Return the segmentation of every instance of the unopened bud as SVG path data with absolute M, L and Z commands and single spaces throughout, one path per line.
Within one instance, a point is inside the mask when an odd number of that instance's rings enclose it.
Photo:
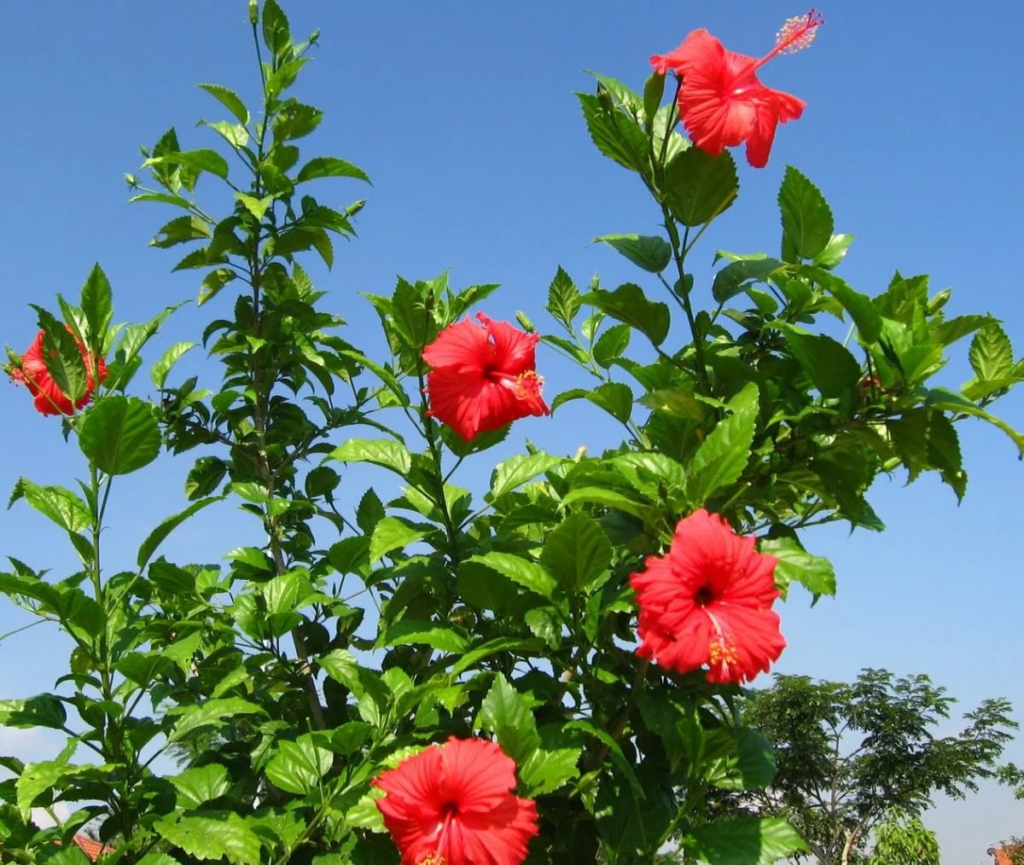
M 927 307 L 927 314 L 934 315 L 946 305 L 951 295 L 952 289 L 947 288 L 929 300 Z
M 529 333 L 533 333 L 535 330 L 534 325 L 525 313 L 521 311 L 516 311 L 516 321 Z
M 124 178 L 128 186 L 133 189 L 137 187 L 138 183 L 137 179 L 134 175 L 129 173 L 125 173 Z
M 251 25 L 257 25 L 259 17 L 258 6 L 258 0 L 249 0 L 248 9 L 249 21 Z
M 577 449 L 574 460 L 578 462 L 586 456 L 587 450 L 587 446 L 581 446 Z

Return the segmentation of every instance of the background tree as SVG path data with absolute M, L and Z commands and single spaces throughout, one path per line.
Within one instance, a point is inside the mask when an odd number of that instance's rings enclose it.
M 956 734 L 938 737 L 936 728 L 948 718 L 955 700 L 923 674 L 899 679 L 888 671 L 865 669 L 853 684 L 815 680 L 802 676 L 778 676 L 772 688 L 754 692 L 744 712 L 744 723 L 761 731 L 774 745 L 777 772 L 770 788 L 731 794 L 719 806 L 764 816 L 784 817 L 802 833 L 813 856 L 823 865 L 864 861 L 872 832 L 898 808 L 909 818 L 917 817 L 932 804 L 931 798 L 937 791 L 958 799 L 977 789 L 977 780 L 997 775 L 996 761 L 1017 724 L 1008 717 L 1011 707 L 1005 699 L 989 699 L 964 716 L 966 727 Z
M 901 810 L 896 810 L 887 815 L 875 828 L 875 845 L 868 865 L 940 865 L 939 847 L 934 833 L 925 827 L 919 818 L 910 816 Z

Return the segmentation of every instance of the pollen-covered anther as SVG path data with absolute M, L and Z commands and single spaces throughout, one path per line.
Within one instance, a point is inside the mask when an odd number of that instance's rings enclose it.
M 823 24 L 825 19 L 813 8 L 805 15 L 793 17 L 787 20 L 776 36 L 776 49 L 774 53 L 795 53 L 808 47 L 816 36 L 817 28 Z
M 526 371 L 517 377 L 515 384 L 515 390 L 516 396 L 522 399 L 541 396 L 544 382 L 544 378 L 534 371 Z

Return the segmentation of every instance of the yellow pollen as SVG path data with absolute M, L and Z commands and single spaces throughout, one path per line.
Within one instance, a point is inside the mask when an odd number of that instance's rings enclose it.
M 788 19 L 776 35 L 776 52 L 792 54 L 808 47 L 813 41 L 817 32 L 817 28 L 824 22 L 816 10 L 812 9 L 806 15 L 796 16 Z
M 428 856 L 420 860 L 416 865 L 446 865 L 446 860 L 444 856 L 432 854 L 429 854 Z
M 515 393 L 517 397 L 521 399 L 533 396 L 541 396 L 544 379 L 534 371 L 527 371 L 518 376 L 515 383 Z

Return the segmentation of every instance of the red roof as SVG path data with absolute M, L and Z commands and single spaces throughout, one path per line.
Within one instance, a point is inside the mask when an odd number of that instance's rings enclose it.
M 91 862 L 96 862 L 101 854 L 114 853 L 114 848 L 106 846 L 82 834 L 76 834 L 73 839 L 74 843 L 82 850 Z
M 1009 850 L 1016 850 L 1016 847 L 1001 847 L 999 848 L 990 848 L 989 853 L 994 856 L 997 865 L 1013 865 L 1009 855 Z

